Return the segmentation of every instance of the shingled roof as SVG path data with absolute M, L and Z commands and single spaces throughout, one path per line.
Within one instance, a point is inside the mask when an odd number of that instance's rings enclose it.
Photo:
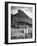
M 14 15 L 14 16 L 16 20 L 16 21 L 21 22 L 25 22 L 31 24 L 32 24 L 32 20 L 27 14 L 20 10 L 18 10 L 18 13 Z

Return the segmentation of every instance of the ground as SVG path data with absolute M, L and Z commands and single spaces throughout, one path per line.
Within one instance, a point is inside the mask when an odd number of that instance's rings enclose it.
M 28 33 L 28 31 L 26 32 L 27 29 L 23 28 L 18 28 L 20 29 L 15 28 L 11 28 L 11 39 L 21 39 L 32 38 L 32 33 Z

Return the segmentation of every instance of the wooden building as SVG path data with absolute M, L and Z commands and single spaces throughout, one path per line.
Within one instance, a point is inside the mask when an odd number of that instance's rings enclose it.
M 19 28 L 24 29 L 25 28 L 24 32 L 27 33 L 29 33 L 30 32 L 32 36 L 32 20 L 27 14 L 20 10 L 18 10 L 18 13 L 14 15 L 12 13 L 11 16 L 11 27 L 15 28 Z M 26 35 L 27 35 L 27 34 L 26 33 Z

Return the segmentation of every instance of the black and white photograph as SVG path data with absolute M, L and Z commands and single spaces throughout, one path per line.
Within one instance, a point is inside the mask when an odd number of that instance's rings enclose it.
M 26 4 L 26 3 L 6 3 L 6 11 L 7 13 L 6 13 L 6 16 L 8 16 L 8 17 L 6 17 L 7 24 L 6 22 L 7 26 L 6 26 L 7 28 L 6 29 L 9 29 L 6 31 L 6 36 L 7 38 L 6 39 L 8 43 L 29 43 L 29 42 L 35 42 L 35 38 L 36 36 L 35 36 L 35 32 L 37 31 L 35 30 L 35 22 L 36 20 L 35 20 L 35 17 L 36 17 L 35 11 L 37 10 L 35 9 L 35 3 L 31 3 L 31 4 L 29 3 Z M 8 19 L 8 20 L 7 19 Z M 8 24 L 7 23 L 8 23 Z M 8 27 L 7 27 L 8 26 Z M 8 36 L 7 36 L 8 35 Z
M 15 6 L 11 6 L 11 39 L 31 39 L 32 37 L 32 7 L 21 7 Z

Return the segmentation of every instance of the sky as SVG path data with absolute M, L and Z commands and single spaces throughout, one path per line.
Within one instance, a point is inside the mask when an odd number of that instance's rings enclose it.
M 22 7 L 12 6 L 11 9 L 11 13 L 14 14 L 18 13 L 18 11 L 19 9 L 25 13 L 31 18 L 32 18 L 32 7 Z

